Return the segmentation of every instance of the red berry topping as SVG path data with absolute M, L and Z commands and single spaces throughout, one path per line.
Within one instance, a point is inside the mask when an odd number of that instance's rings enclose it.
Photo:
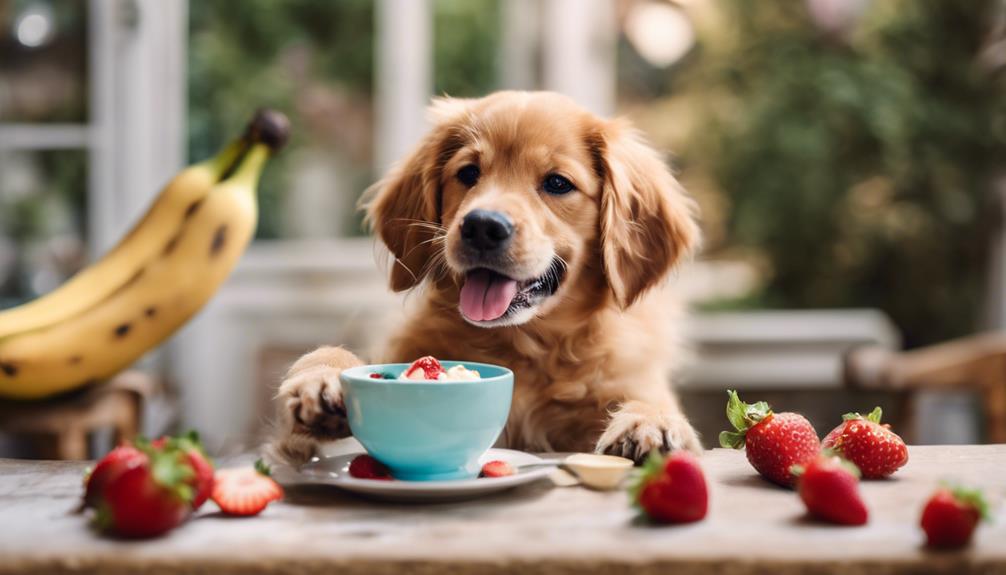
M 432 356 L 425 356 L 414 361 L 405 372 L 405 377 L 414 378 L 417 370 L 422 370 L 424 379 L 431 380 L 436 380 L 441 373 L 444 373 L 444 369 L 438 360 Z
M 364 454 L 358 456 L 351 461 L 349 468 L 349 473 L 352 477 L 360 479 L 387 480 L 393 479 L 389 469 L 385 465 L 368 455 Z
M 821 446 L 818 436 L 809 421 L 801 415 L 789 412 L 774 414 L 767 403 L 761 401 L 751 405 L 742 402 L 735 391 L 728 391 L 729 397 L 726 411 L 727 417 L 737 431 L 722 431 L 719 438 L 721 447 L 738 449 L 745 448 L 748 460 L 763 477 L 782 486 L 791 486 L 795 479 L 791 472 L 792 466 L 806 463 L 820 452 Z
M 516 474 L 516 470 L 507 462 L 500 460 L 494 460 L 486 463 L 482 466 L 480 477 L 491 478 L 505 477 Z
M 834 450 L 859 468 L 864 478 L 882 478 L 890 475 L 908 462 L 908 449 L 902 438 L 892 431 L 887 424 L 880 424 L 882 409 L 877 407 L 865 417 L 857 413 L 843 415 L 843 422 L 829 433 L 822 442 L 822 447 Z
M 283 489 L 269 475 L 269 468 L 260 460 L 252 467 L 227 469 L 216 472 L 212 496 L 213 500 L 225 514 L 237 516 L 252 516 L 261 513 L 271 502 L 283 498 Z

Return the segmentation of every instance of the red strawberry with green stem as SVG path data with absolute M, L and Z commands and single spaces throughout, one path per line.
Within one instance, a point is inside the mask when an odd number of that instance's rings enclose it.
M 809 421 L 799 414 L 789 412 L 773 413 L 766 402 L 758 402 L 750 405 L 742 402 L 736 392 L 731 390 L 726 410 L 726 416 L 736 431 L 722 431 L 719 438 L 721 447 L 737 449 L 744 448 L 749 462 L 766 479 L 783 486 L 792 486 L 794 479 L 791 470 L 792 466 L 806 463 L 820 452 L 821 446 L 818 436 Z
M 237 516 L 252 516 L 261 513 L 270 503 L 283 497 L 283 489 L 270 476 L 270 469 L 262 460 L 258 460 L 253 467 L 227 469 L 216 471 L 212 495 L 212 499 L 225 514 Z
M 877 406 L 871 413 L 864 417 L 858 413 L 851 413 L 843 415 L 843 422 L 829 433 L 822 442 L 822 447 L 834 450 L 859 468 L 864 478 L 882 478 L 890 475 L 908 462 L 908 449 L 902 438 L 892 431 L 889 425 L 880 423 L 883 411 Z
M 797 477 L 797 489 L 800 497 L 811 515 L 823 520 L 844 525 L 862 525 L 868 521 L 868 510 L 860 495 L 859 488 L 859 471 L 854 464 L 844 460 L 839 456 L 826 451 L 803 466 L 797 465 L 792 470 Z
M 630 493 L 635 505 L 654 521 L 662 523 L 683 523 L 699 521 L 706 516 L 708 508 L 708 490 L 704 474 L 696 458 L 688 452 L 680 451 L 664 457 L 654 451 L 649 458 L 642 469 L 637 481 L 632 487 Z
M 152 537 L 165 533 L 183 522 L 191 512 L 193 490 L 190 483 L 194 473 L 185 452 L 170 446 L 155 447 L 148 442 L 138 442 L 135 448 L 140 455 L 133 453 L 132 448 L 124 449 L 115 455 L 110 454 L 99 463 L 89 481 L 90 505 L 97 510 L 94 523 L 99 530 L 130 538 Z M 105 461 L 108 471 L 101 471 Z
M 942 487 L 935 492 L 927 502 L 923 510 L 920 523 L 927 537 L 927 545 L 936 548 L 958 548 L 966 546 L 970 541 L 979 521 L 989 518 L 988 504 L 980 490 L 957 487 Z

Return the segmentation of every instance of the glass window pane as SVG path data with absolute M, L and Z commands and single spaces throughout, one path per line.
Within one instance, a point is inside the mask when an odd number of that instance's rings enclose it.
M 58 0 L 14 0 L 0 2 L 0 122 L 64 122 L 79 123 L 87 120 L 87 2 Z
M 86 207 L 87 153 L 79 150 L 66 151 L 0 151 L 0 234 L 0 308 L 16 304 L 52 290 L 82 267 L 87 257 Z
M 259 238 L 301 238 L 355 235 L 363 233 L 354 203 L 372 179 L 374 6 L 372 0 L 341 0 L 337 2 L 250 0 L 216 0 L 190 3 L 189 86 L 189 153 L 192 160 L 208 157 L 241 129 L 257 107 L 272 106 L 287 113 L 293 125 L 292 142 L 271 164 L 260 186 Z

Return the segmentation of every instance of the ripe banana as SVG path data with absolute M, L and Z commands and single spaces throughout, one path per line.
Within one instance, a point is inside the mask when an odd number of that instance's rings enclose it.
M 165 187 L 144 216 L 116 246 L 98 261 L 81 271 L 57 289 L 26 304 L 0 312 L 0 340 L 9 336 L 56 324 L 88 309 L 105 298 L 128 280 L 142 262 L 149 260 L 169 241 L 194 205 L 203 199 L 239 156 L 245 146 L 243 139 L 237 139 L 213 158 L 187 168 L 175 176 Z
M 123 256 L 96 276 L 95 285 L 101 285 L 105 295 L 85 308 L 47 324 L 28 315 L 25 324 L 39 326 L 0 337 L 0 396 L 24 399 L 40 398 L 111 377 L 172 334 L 203 306 L 229 274 L 253 236 L 257 220 L 256 186 L 261 172 L 272 151 L 282 146 L 286 135 L 286 118 L 266 111 L 251 124 L 242 144 L 227 160 L 227 150 L 212 161 L 226 164 L 220 171 L 225 171 L 244 146 L 248 149 L 228 178 L 214 185 L 200 198 L 183 204 L 180 212 L 173 208 L 175 224 L 170 233 L 160 236 L 144 229 L 142 222 L 116 249 L 131 255 L 129 273 L 120 272 Z M 139 241 L 157 243 L 141 248 L 121 245 Z M 58 315 L 41 306 L 38 314 Z M 162 218 L 151 219 L 150 213 L 144 220 L 152 225 Z

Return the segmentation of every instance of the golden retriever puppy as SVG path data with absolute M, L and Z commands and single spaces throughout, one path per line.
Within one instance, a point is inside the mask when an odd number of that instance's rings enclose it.
M 389 283 L 395 291 L 422 289 L 417 308 L 388 343 L 383 361 L 407 362 L 423 355 L 500 364 L 515 372 L 514 403 L 499 445 L 529 451 L 595 451 L 641 460 L 652 450 L 700 449 L 700 444 L 669 385 L 669 367 L 677 360 L 675 306 L 655 288 L 674 266 L 693 252 L 699 239 L 694 206 L 662 161 L 624 122 L 599 119 L 563 96 L 551 93 L 501 92 L 477 100 L 439 99 L 430 108 L 434 127 L 410 156 L 367 192 L 365 207 L 372 229 L 394 256 Z M 338 376 L 341 369 L 363 362 L 339 347 L 324 347 L 302 357 L 291 368 L 278 392 L 284 401 L 280 432 L 271 447 L 286 460 L 301 461 L 314 454 L 319 442 L 349 435 Z

